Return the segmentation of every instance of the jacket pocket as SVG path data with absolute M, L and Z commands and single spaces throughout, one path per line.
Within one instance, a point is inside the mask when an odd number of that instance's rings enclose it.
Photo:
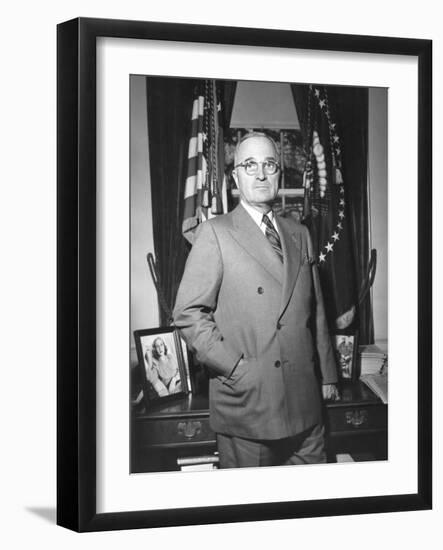
M 244 357 L 232 372 L 229 377 L 224 379 L 223 384 L 235 391 L 248 389 L 254 382 L 257 366 L 257 359 L 250 357 Z

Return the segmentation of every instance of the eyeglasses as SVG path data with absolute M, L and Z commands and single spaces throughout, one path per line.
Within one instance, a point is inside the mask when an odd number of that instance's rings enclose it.
M 280 168 L 279 164 L 275 161 L 269 160 L 262 162 L 261 163 L 253 160 L 249 160 L 245 162 L 234 166 L 234 168 L 243 167 L 245 170 L 247 175 L 257 175 L 260 163 L 263 167 L 263 170 L 266 175 L 273 175 L 277 173 Z

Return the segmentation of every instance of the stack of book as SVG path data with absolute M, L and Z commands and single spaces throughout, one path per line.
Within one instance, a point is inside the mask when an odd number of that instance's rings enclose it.
M 215 454 L 213 455 L 193 456 L 189 457 L 177 458 L 177 464 L 181 471 L 201 471 L 218 469 L 219 457 Z
M 369 345 L 359 346 L 358 358 L 360 370 L 360 375 L 372 374 L 376 374 L 384 371 L 387 361 L 387 354 L 382 351 L 378 346 L 373 344 L 374 345 Z
M 383 403 L 387 404 L 388 400 L 388 383 L 387 354 L 382 351 L 378 346 L 374 345 L 359 346 L 358 358 L 360 370 L 360 379 L 381 399 Z

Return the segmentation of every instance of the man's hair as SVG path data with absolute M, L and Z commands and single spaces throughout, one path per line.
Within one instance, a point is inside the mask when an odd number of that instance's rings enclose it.
M 268 140 L 272 145 L 274 149 L 277 161 L 279 159 L 279 155 L 276 143 L 273 138 L 264 132 L 253 131 L 247 133 L 237 142 L 234 153 L 234 166 L 238 165 L 238 158 L 240 146 L 249 139 L 254 138 L 264 138 Z

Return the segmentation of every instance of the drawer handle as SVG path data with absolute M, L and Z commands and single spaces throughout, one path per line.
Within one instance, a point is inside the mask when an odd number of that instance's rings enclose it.
M 357 410 L 353 411 L 349 411 L 345 413 L 346 421 L 347 424 L 351 424 L 353 427 L 358 428 L 367 422 L 368 418 L 368 414 L 366 410 Z
M 201 426 L 202 428 L 201 422 L 197 421 L 189 421 L 185 422 L 179 422 L 177 426 L 178 434 L 183 436 L 188 440 L 192 439 L 201 432 Z

